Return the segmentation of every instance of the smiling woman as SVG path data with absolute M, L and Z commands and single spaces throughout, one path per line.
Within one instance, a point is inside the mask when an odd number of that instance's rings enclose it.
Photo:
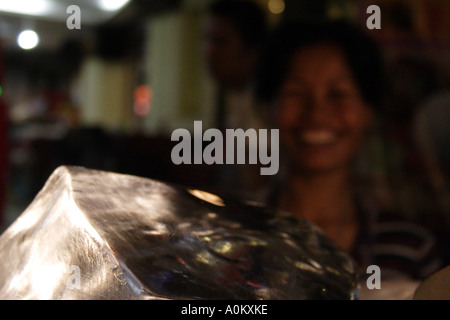
M 292 64 L 281 87 L 278 99 L 279 109 L 277 117 L 280 128 L 284 133 L 282 139 L 288 153 L 296 161 L 295 169 L 303 171 L 345 169 L 355 156 L 372 119 L 372 111 L 366 104 L 360 94 L 351 71 L 347 68 L 342 50 L 330 45 L 315 45 L 296 53 L 292 59 Z
M 289 23 L 281 25 L 270 38 L 263 52 L 257 77 L 256 95 L 267 108 L 272 127 L 280 128 L 280 151 L 285 157 L 286 174 L 274 184 L 263 200 L 276 207 L 284 209 L 317 225 L 342 248 L 352 255 L 363 270 L 369 265 L 380 266 L 382 279 L 400 274 L 419 279 L 438 267 L 439 255 L 434 255 L 434 238 L 429 232 L 414 224 L 405 221 L 387 222 L 387 214 L 378 212 L 378 208 L 357 192 L 354 184 L 353 165 L 380 108 L 382 99 L 382 62 L 380 52 L 375 44 L 369 37 L 356 27 L 344 22 L 313 23 Z

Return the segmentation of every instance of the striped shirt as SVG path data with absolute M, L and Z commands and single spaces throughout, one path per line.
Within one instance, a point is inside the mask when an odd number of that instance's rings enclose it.
M 366 272 L 368 265 L 375 265 L 381 268 L 381 280 L 391 280 L 401 278 L 416 280 L 422 280 L 444 267 L 443 260 L 435 235 L 430 231 L 418 223 L 404 218 L 399 214 L 395 214 L 379 211 L 370 206 L 364 206 L 356 195 L 355 199 L 359 221 L 359 229 L 355 244 L 350 254 L 359 267 L 359 273 L 362 279 L 368 276 Z M 279 188 L 269 188 L 257 193 L 254 199 L 276 208 Z
M 397 215 L 381 212 L 375 215 L 369 217 L 363 211 L 362 215 L 360 232 L 355 245 L 351 253 L 360 267 L 361 274 L 363 275 L 368 265 L 376 265 L 380 267 L 382 280 L 387 280 L 398 278 L 406 278 L 418 280 L 424 279 L 443 267 L 442 255 L 440 254 L 436 237 L 428 229 L 413 221 L 401 217 Z

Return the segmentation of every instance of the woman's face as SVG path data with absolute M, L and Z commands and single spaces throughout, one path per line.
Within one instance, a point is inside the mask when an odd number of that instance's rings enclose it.
M 338 48 L 331 45 L 317 45 L 301 50 L 294 54 L 291 65 L 283 82 L 276 102 L 278 109 L 277 120 L 280 131 L 280 140 L 291 159 L 294 169 L 312 173 L 322 172 L 348 168 L 356 154 L 367 130 L 371 123 L 372 111 L 364 102 L 350 70 L 345 61 L 343 54 Z

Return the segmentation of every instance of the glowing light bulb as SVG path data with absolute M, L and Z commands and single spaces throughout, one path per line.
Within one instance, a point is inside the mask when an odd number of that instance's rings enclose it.
M 20 33 L 17 39 L 17 42 L 20 47 L 25 50 L 33 49 L 37 46 L 39 42 L 39 38 L 36 32 L 32 30 L 25 30 Z

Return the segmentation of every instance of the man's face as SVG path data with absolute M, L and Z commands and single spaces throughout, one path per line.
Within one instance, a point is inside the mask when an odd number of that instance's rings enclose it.
M 249 79 L 250 75 L 251 60 L 254 56 L 254 51 L 251 46 L 245 44 L 241 36 L 230 20 L 226 18 L 212 16 L 207 18 L 206 25 L 206 37 L 205 56 L 208 68 L 211 74 L 217 81 L 226 86 L 231 87 L 241 86 Z

